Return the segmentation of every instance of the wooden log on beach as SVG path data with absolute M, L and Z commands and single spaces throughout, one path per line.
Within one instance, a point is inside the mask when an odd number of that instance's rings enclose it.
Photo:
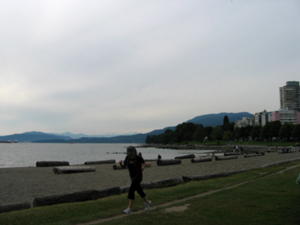
M 63 161 L 40 161 L 36 162 L 36 167 L 47 167 L 62 166 L 69 166 L 69 162 Z
M 120 189 L 121 193 L 125 193 L 129 192 L 130 186 L 126 186 L 124 187 L 120 187 Z M 143 187 L 141 183 L 142 189 Z M 150 187 L 149 189 L 151 189 Z
M 16 203 L 4 204 L 0 205 L 0 213 L 2 213 L 14 211 L 20 210 L 27 209 L 31 208 L 31 203 L 27 202 L 19 202 L 21 203 Z
M 246 154 L 245 153 L 244 158 L 256 157 L 258 156 L 262 156 L 265 154 Z
M 120 187 L 109 187 L 111 188 L 106 188 L 97 190 L 97 192 L 96 192 L 94 197 L 96 198 L 94 199 L 97 199 L 110 196 L 112 195 L 116 195 L 121 193 Z
M 124 167 L 124 168 L 119 164 L 118 163 L 113 165 L 113 170 L 120 170 L 125 169 L 128 167 Z
M 141 183 L 141 187 L 144 189 L 150 189 L 161 188 L 175 186 L 182 183 L 182 179 L 180 178 L 171 178 L 169 179 L 159 180 L 157 181 L 145 183 Z M 128 191 L 130 189 L 124 189 Z
M 85 190 L 87 191 L 76 192 L 74 193 L 57 195 L 41 197 L 36 197 L 33 202 L 33 207 L 37 207 L 42 206 L 60 204 L 65 203 L 78 202 L 83 201 L 94 200 L 94 195 L 96 194 L 96 190 Z
M 239 155 L 238 153 L 232 153 L 228 152 L 226 153 L 225 151 L 224 156 L 228 156 Z
M 215 159 L 215 160 L 219 161 L 217 160 L 227 160 L 236 159 L 239 157 L 237 156 L 223 156 L 225 157 L 220 156 L 216 156 Z
M 111 187 L 113 188 L 109 188 L 97 190 L 89 190 L 83 191 L 67 194 L 56 195 L 43 197 L 36 197 L 33 202 L 33 207 L 36 207 L 50 205 L 66 203 L 77 202 L 87 201 L 91 200 L 95 200 L 99 198 L 106 197 L 111 195 L 120 194 L 120 188 L 118 187 Z
M 157 166 L 163 166 L 172 165 L 181 164 L 181 160 L 179 159 L 169 159 L 165 160 L 157 160 Z
M 190 155 L 178 156 L 174 158 L 176 159 L 190 159 L 195 158 L 195 155 L 193 154 L 188 154 Z
M 212 161 L 213 157 L 209 156 L 211 157 L 204 157 L 195 159 L 191 159 L 192 164 L 193 163 L 197 163 L 204 162 Z
M 57 167 L 53 168 L 54 173 L 58 174 L 67 173 L 72 173 L 89 172 L 95 172 L 96 170 L 96 168 L 94 167 L 76 166 L 78 167 Z
M 100 161 L 88 161 L 84 163 L 84 165 L 88 165 L 103 164 L 110 164 L 115 163 L 115 160 L 102 160 Z
M 158 159 L 144 159 L 145 162 L 149 162 L 156 161 Z
M 128 167 L 123 168 L 119 163 L 117 163 L 113 165 L 113 170 L 120 170 L 125 169 Z M 146 162 L 145 168 L 146 166 L 146 168 L 151 167 L 151 163 Z
M 188 181 L 197 181 L 211 179 L 220 177 L 224 177 L 235 174 L 242 172 L 244 172 L 247 170 L 241 170 L 237 171 L 227 172 L 218 173 L 207 175 L 191 176 L 184 176 L 182 177 L 183 181 L 187 182 Z
M 182 183 L 182 179 L 178 178 L 173 178 L 169 179 L 159 180 L 154 182 L 155 188 L 161 188 L 175 186 L 181 183 Z

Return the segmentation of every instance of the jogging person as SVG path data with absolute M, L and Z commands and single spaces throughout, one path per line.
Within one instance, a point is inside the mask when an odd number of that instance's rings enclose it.
M 133 211 L 131 210 L 135 197 L 135 191 L 137 191 L 140 196 L 145 202 L 145 210 L 149 210 L 151 203 L 146 197 L 146 195 L 141 187 L 140 183 L 141 183 L 143 176 L 142 172 L 145 168 L 146 163 L 145 162 L 143 158 L 138 155 L 136 150 L 134 146 L 129 146 L 127 149 L 127 155 L 124 161 L 119 161 L 119 163 L 123 168 L 128 167 L 131 180 L 131 185 L 128 193 L 129 205 L 127 209 L 123 211 L 124 213 L 129 214 Z

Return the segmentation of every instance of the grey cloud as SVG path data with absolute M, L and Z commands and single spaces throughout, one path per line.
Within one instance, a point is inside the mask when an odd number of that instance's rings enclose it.
M 296 25 L 300 18 L 299 12 L 300 4 L 295 1 L 278 1 L 274 2 L 260 1 L 243 2 L 239 1 L 188 1 L 62 1 L 45 1 L 33 4 L 29 1 L 18 3 L 0 2 L 0 20 L 6 22 L 0 24 L 1 68 L 0 103 L 5 109 L 0 111 L 0 122 L 7 125 L 5 129 L 0 129 L 1 134 L 12 133 L 20 127 L 25 131 L 47 129 L 52 132 L 94 133 L 92 134 L 143 132 L 180 123 L 197 115 L 227 111 L 237 112 L 242 111 L 276 110 L 279 106 L 278 99 L 278 88 L 288 80 L 298 80 L 300 49 L 300 27 Z M 11 109 L 17 109 L 18 113 L 9 114 Z

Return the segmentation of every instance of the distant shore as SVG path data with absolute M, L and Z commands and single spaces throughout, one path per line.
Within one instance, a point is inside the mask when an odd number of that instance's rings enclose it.
M 236 146 L 235 144 L 221 145 L 215 145 L 195 144 L 177 145 L 167 144 L 169 145 L 159 144 L 144 144 L 136 147 L 144 148 L 151 147 L 165 149 L 181 149 L 202 150 L 216 150 L 222 152 L 232 152 L 234 147 Z M 259 151 L 260 152 L 277 151 L 281 150 L 283 148 L 287 148 L 287 146 L 277 146 L 257 145 L 245 145 L 241 143 L 242 144 L 236 144 L 240 147 L 243 147 L 243 151 L 246 152 L 255 152 Z M 300 147 L 290 147 L 295 150 L 300 151 Z
M 71 193 L 84 190 L 99 189 L 117 186 L 122 187 L 130 185 L 129 173 L 126 169 L 122 170 L 112 170 L 113 164 L 106 164 L 102 165 L 92 165 L 96 168 L 96 172 L 65 174 L 54 174 L 52 167 L 0 168 L 0 204 L 14 203 L 27 201 L 32 202 L 35 197 L 46 196 Z M 191 163 L 190 159 L 182 160 L 182 164 L 168 166 L 158 167 L 155 161 L 151 162 L 151 167 L 145 169 L 144 174 L 143 182 L 148 182 L 171 178 L 182 178 L 182 176 L 188 176 L 207 175 L 215 173 L 236 171 L 244 169 L 253 169 L 277 162 L 280 162 L 292 159 L 300 159 L 300 152 L 278 154 L 277 152 L 267 153 L 263 156 L 248 158 L 244 158 L 241 154 L 238 159 L 230 160 L 205 162 L 201 163 Z

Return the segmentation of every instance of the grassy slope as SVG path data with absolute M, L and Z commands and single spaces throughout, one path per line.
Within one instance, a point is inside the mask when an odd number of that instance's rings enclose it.
M 290 170 L 282 174 L 277 174 L 267 177 L 264 176 L 282 169 L 288 166 L 300 164 L 298 162 L 294 162 L 283 165 L 249 171 L 225 178 L 221 178 L 203 181 L 186 183 L 175 187 L 145 191 L 154 204 L 157 205 L 179 199 L 205 192 L 231 186 L 244 181 L 251 180 L 251 182 L 232 189 L 222 191 L 214 194 L 199 198 L 192 199 L 176 205 L 190 204 L 189 208 L 183 212 L 166 213 L 160 208 L 148 212 L 135 215 L 130 215 L 123 218 L 104 223 L 107 224 L 168 224 L 186 224 L 277 224 L 300 224 L 298 213 L 300 209 L 299 203 L 300 197 L 300 186 L 296 185 L 295 181 L 300 169 L 300 167 Z M 74 224 L 95 219 L 119 215 L 128 203 L 125 194 L 102 199 L 95 201 L 59 205 L 35 208 L 32 209 L 0 214 L 0 224 L 68 224 Z M 139 210 L 143 209 L 143 203 L 138 197 L 133 208 Z M 256 179 L 256 178 L 265 177 L 263 179 Z

